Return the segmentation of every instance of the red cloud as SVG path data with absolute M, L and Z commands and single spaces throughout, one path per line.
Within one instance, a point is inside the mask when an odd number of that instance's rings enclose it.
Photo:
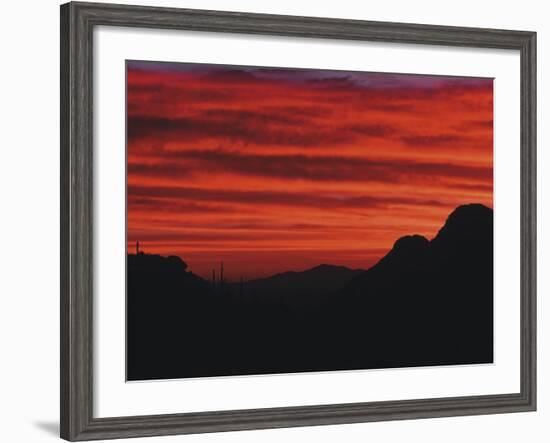
M 278 271 L 281 266 L 303 268 L 327 254 L 335 263 L 366 267 L 403 235 L 416 233 L 433 237 L 450 211 L 460 204 L 478 202 L 492 206 L 493 190 L 493 80 L 446 77 L 206 65 L 127 62 L 128 241 L 140 240 L 147 251 L 181 255 L 196 273 L 208 273 L 212 263 L 226 258 L 238 275 L 251 276 L 247 269 L 261 269 L 264 274 Z

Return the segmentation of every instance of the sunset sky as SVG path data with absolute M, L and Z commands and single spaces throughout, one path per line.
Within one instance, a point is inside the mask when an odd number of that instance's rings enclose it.
M 288 270 L 302 270 L 324 263 L 367 269 L 384 255 L 400 236 L 418 233 L 432 239 L 456 205 L 478 202 L 493 207 L 493 80 L 489 79 L 336 71 L 149 62 L 127 62 L 128 250 L 134 252 L 137 239 L 145 252 L 180 256 L 192 271 L 207 279 L 222 260 L 229 280 L 257 278 Z

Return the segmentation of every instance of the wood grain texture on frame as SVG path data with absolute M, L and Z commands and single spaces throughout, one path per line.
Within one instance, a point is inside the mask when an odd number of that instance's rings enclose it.
M 61 110 L 60 121 L 61 143 L 61 343 L 61 437 L 71 441 L 315 425 L 528 411 L 535 410 L 536 404 L 536 33 L 530 32 L 288 16 L 88 3 L 69 3 L 61 6 Z M 493 395 L 278 408 L 141 416 L 93 418 L 93 287 L 93 147 L 92 60 L 93 28 L 98 25 L 224 32 L 288 36 L 488 48 L 519 50 L 521 59 L 521 368 L 521 393 Z

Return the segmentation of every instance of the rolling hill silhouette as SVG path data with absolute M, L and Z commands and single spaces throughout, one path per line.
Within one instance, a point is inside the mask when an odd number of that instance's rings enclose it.
M 330 265 L 321 265 L 302 272 L 288 272 L 239 284 L 219 282 L 215 285 L 191 273 L 180 258 L 145 254 L 128 254 L 127 333 L 127 378 L 131 380 L 334 370 L 403 367 L 456 364 L 489 363 L 493 361 L 493 210 L 482 205 L 472 204 L 456 208 L 432 241 L 418 235 L 401 237 L 377 264 L 365 271 Z
M 356 276 L 364 272 L 364 270 L 352 269 L 342 266 L 322 264 L 303 271 L 288 271 L 264 278 L 247 281 L 244 285 L 243 292 L 248 296 L 268 298 L 278 301 L 287 305 L 300 306 L 322 303 L 326 298 L 342 288 Z

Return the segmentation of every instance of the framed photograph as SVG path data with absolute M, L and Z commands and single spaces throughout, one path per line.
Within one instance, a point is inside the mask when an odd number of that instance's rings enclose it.
M 536 34 L 532 32 L 69 2 L 61 7 L 61 437 L 69 441 L 527 411 L 536 409 L 535 179 L 536 115 Z

